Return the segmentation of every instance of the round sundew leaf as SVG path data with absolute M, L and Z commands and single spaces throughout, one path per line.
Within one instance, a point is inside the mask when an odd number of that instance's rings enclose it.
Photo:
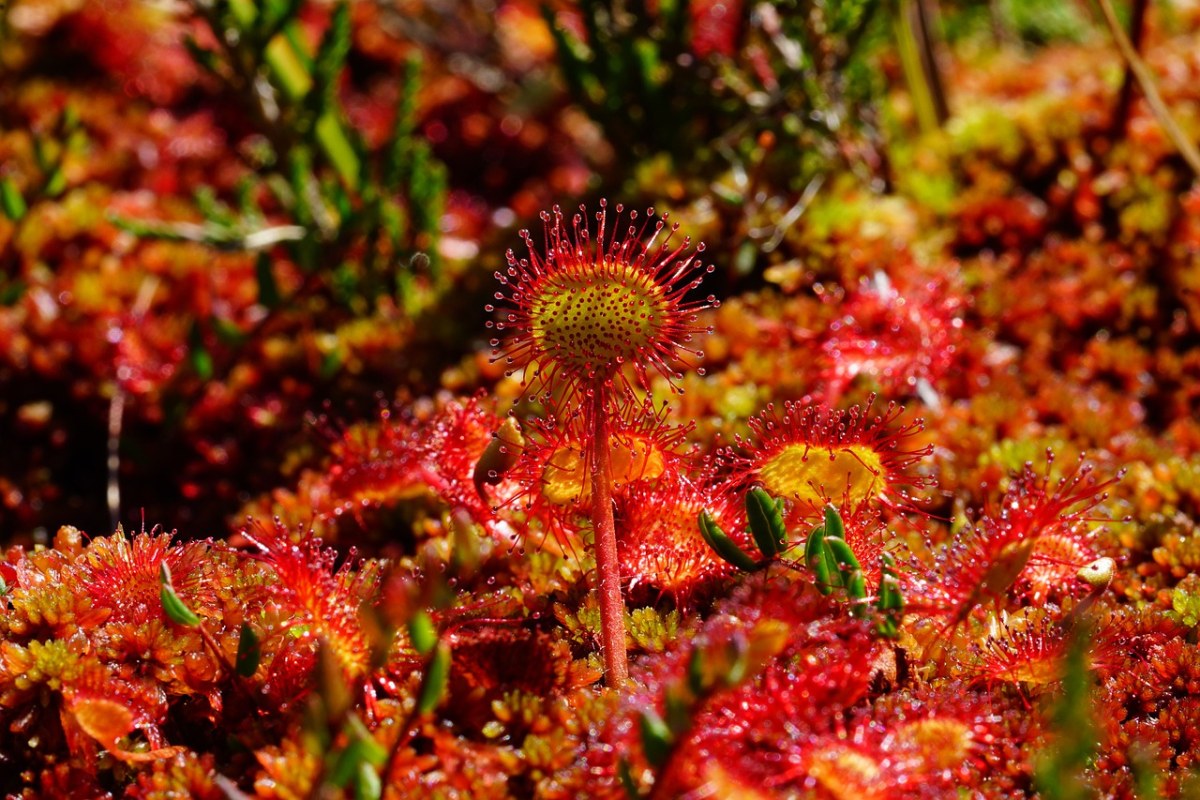
M 488 310 L 496 314 L 493 356 L 547 389 L 559 387 L 588 391 L 619 382 L 649 390 L 649 370 L 657 372 L 674 385 L 680 376 L 677 363 L 681 358 L 702 356 L 690 343 L 709 329 L 696 325 L 697 312 L 719 305 L 714 297 L 688 300 L 710 269 L 699 261 L 702 244 L 692 249 L 688 240 L 673 241 L 675 228 L 649 210 L 644 216 L 618 205 L 610 218 L 607 203 L 602 200 L 592 228 L 585 208 L 568 220 L 558 206 L 543 215 L 544 244 L 538 245 L 528 231 L 521 232 L 529 257 L 507 253 L 507 269 L 495 273 L 501 286 Z
M 777 454 L 765 461 L 759 469 L 758 476 L 771 493 L 794 498 L 810 505 L 819 505 L 830 499 L 846 498 L 851 506 L 856 506 L 872 497 L 884 487 L 880 478 L 884 471 L 883 463 L 878 453 L 869 447 L 857 445 L 826 449 L 815 449 L 806 444 L 793 444 L 785 447 Z

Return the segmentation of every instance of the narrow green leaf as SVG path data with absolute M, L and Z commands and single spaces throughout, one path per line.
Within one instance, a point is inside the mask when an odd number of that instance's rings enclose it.
M 864 599 L 867 593 L 865 579 L 861 571 L 857 570 L 853 570 L 844 578 L 848 596 L 854 601 L 860 601 Z M 855 603 L 852 609 L 858 616 L 864 610 L 861 604 Z
M 382 170 L 383 190 L 392 195 L 400 190 L 402 182 L 409 177 L 413 139 L 416 123 L 416 99 L 419 88 L 419 79 L 421 63 L 419 56 L 412 56 L 406 62 L 401 83 L 402 90 L 396 107 L 394 127 L 389 141 L 386 147 Z
M 640 732 L 644 753 L 648 762 L 655 767 L 661 767 L 669 757 L 674 741 L 674 736 L 664 720 L 652 708 L 641 711 L 640 718 Z
M 356 713 L 350 713 L 343 730 L 348 740 L 346 747 L 338 753 L 327 779 L 328 784 L 341 788 L 353 783 L 355 788 L 356 797 L 366 772 L 371 773 L 378 782 L 378 776 L 374 768 L 384 765 L 389 753 L 374 737 Z
M 256 277 L 258 293 L 258 302 L 267 309 L 275 309 L 280 305 L 281 297 L 277 282 L 273 271 L 271 259 L 266 252 L 260 252 L 256 260 Z
M 199 378 L 204 381 L 210 380 L 214 373 L 214 363 L 211 355 L 205 347 L 198 322 L 194 322 L 189 335 L 189 362 Z
M 360 765 L 366 763 L 364 753 L 365 745 L 361 740 L 353 739 L 344 748 L 337 753 L 333 766 L 330 770 L 326 780 L 329 785 L 339 788 L 345 788 L 357 774 Z
M 11 178 L 7 177 L 0 179 L 0 203 L 6 216 L 13 221 L 18 221 L 24 217 L 28 210 L 25 200 L 20 190 Z
M 699 696 L 703 694 L 706 688 L 707 684 L 703 649 L 696 646 L 693 650 L 689 660 L 688 671 L 688 686 L 694 695 Z
M 832 562 L 832 557 L 825 545 L 826 531 L 826 526 L 822 524 L 815 527 L 808 537 L 805 544 L 805 563 L 814 574 L 816 580 L 815 585 L 821 593 L 827 595 L 831 593 L 834 587 L 834 574 L 837 568 Z
M 64 107 L 60 120 L 61 130 L 66 134 L 70 134 L 76 131 L 80 127 L 81 121 L 77 110 L 74 105 L 69 104 Z
M 244 621 L 241 626 L 235 662 L 235 671 L 237 675 L 247 678 L 252 677 L 256 672 L 261 660 L 261 641 L 251 626 Z
M 67 184 L 65 172 L 60 165 L 56 165 L 48 174 L 42 187 L 41 192 L 45 197 L 56 198 L 60 196 L 66 188 Z
M 836 537 L 843 540 L 845 539 L 845 531 L 843 522 L 837 509 L 831 505 L 827 505 L 825 509 L 824 519 L 826 535 Z
M 882 559 L 880 587 L 877 607 L 882 611 L 902 611 L 904 607 L 903 597 L 901 593 L 894 568 L 894 559 L 888 554 L 883 554 Z
M 429 614 L 423 610 L 418 610 L 408 622 L 409 636 L 415 650 L 422 655 L 428 655 L 438 643 L 438 633 L 435 625 Z
M 291 41 L 284 35 L 277 35 L 267 46 L 264 53 L 267 63 L 287 98 L 294 102 L 303 99 L 311 89 L 313 84 L 312 79 L 301 58 L 297 53 Z
M 160 564 L 160 599 L 164 610 L 170 620 L 178 624 L 190 627 L 197 627 L 202 621 L 183 601 L 176 593 L 171 581 L 171 574 L 168 566 L 165 561 Z
M 360 763 L 354 786 L 354 794 L 355 800 L 379 800 L 382 796 L 382 782 L 379 774 L 375 767 L 368 763 Z
M 729 563 L 746 572 L 754 571 L 759 567 L 758 563 L 736 545 L 723 531 L 706 511 L 702 511 L 699 518 L 699 524 L 702 537 L 718 555 Z
M 228 5 L 235 21 L 242 31 L 246 31 L 250 30 L 257 17 L 257 12 L 255 3 L 251 0 L 228 0 Z
M 748 523 L 757 546 L 766 558 L 774 558 L 786 546 L 787 532 L 779 508 L 774 499 L 764 489 L 756 487 L 746 494 L 745 503 Z
M 338 116 L 334 110 L 326 110 L 317 120 L 314 131 L 317 142 L 347 188 L 356 192 L 360 189 L 361 171 L 361 163 L 347 133 Z
M 826 536 L 824 543 L 837 565 L 840 571 L 861 570 L 861 565 L 853 551 L 843 538 L 832 536 Z
M 673 689 L 669 685 L 665 692 L 665 706 L 666 716 L 665 721 L 672 734 L 677 737 L 682 736 L 691 726 L 692 721 L 688 699 L 685 692 Z
M 338 77 L 342 70 L 351 47 L 351 23 L 348 3 L 343 0 L 338 2 L 314 60 L 313 75 L 316 83 L 320 88 L 319 107 L 328 111 L 336 106 L 336 94 Z
M 284 26 L 294 21 L 303 3 L 303 0 L 267 0 L 262 9 L 257 34 L 261 41 L 268 41 L 281 32 Z
M 348 718 L 346 727 L 348 734 L 356 740 L 365 743 L 363 752 L 365 762 L 377 766 L 381 766 L 386 762 L 388 755 L 388 750 L 377 741 L 357 713 L 352 713 Z
M 447 687 L 451 662 L 451 652 L 449 646 L 444 642 L 439 642 L 433 656 L 427 665 L 417 705 L 418 714 L 426 714 L 432 712 L 440 703 Z

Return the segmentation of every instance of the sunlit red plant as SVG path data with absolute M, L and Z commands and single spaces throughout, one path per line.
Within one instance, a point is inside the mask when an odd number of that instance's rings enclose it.
M 871 281 L 864 280 L 850 292 L 839 308 L 839 315 L 822 334 L 820 345 L 822 357 L 821 373 L 828 402 L 836 402 L 859 374 L 872 378 L 888 396 L 916 395 L 935 409 L 940 402 L 936 387 L 959 360 L 965 344 L 962 314 L 967 302 L 963 296 L 951 290 L 944 279 L 909 280 L 897 285 L 883 272 L 878 272 Z
M 705 510 L 722 529 L 730 532 L 741 547 L 750 548 L 749 537 L 743 534 L 732 503 L 702 475 L 693 479 L 674 472 L 656 483 L 643 482 L 633 485 L 617 499 L 617 518 L 621 525 L 620 535 L 622 576 L 630 592 L 640 589 L 671 597 L 677 606 L 686 607 L 693 596 L 717 579 L 735 572 L 731 565 L 722 559 L 704 542 L 697 525 L 698 516 Z
M 500 335 L 492 340 L 493 352 L 513 369 L 524 368 L 527 382 L 539 387 L 583 393 L 590 399 L 611 402 L 614 379 L 628 389 L 635 385 L 649 389 L 649 367 L 673 382 L 682 377 L 674 365 L 682 355 L 701 356 L 691 342 L 708 329 L 696 324 L 698 312 L 718 304 L 714 297 L 694 301 L 688 297 L 712 266 L 705 267 L 699 260 L 703 243 L 690 250 L 690 240 L 671 242 L 678 223 L 667 229 L 667 217 L 656 218 L 652 208 L 643 216 L 631 210 L 625 231 L 620 230 L 624 208 L 619 204 L 610 230 L 607 203 L 601 200 L 594 240 L 587 225 L 585 207 L 572 217 L 569 228 L 559 207 L 541 215 L 545 232 L 543 246 L 539 249 L 528 230 L 521 233 L 530 257 L 518 259 L 510 249 L 507 269 L 495 274 L 503 288 L 494 295 L 499 305 L 486 308 L 498 312 L 498 319 L 487 324 Z
M 1089 586 L 1074 576 L 1093 559 L 1074 561 L 1092 554 L 1093 524 L 1108 518 L 1094 516 L 1094 510 L 1108 497 L 1104 490 L 1118 481 L 1121 475 L 1102 481 L 1093 476 L 1093 467 L 1081 460 L 1051 487 L 1049 474 L 1054 455 L 1048 452 L 1046 472 L 1039 476 L 1029 464 L 1014 480 L 997 505 L 947 545 L 941 547 L 929 568 L 915 563 L 905 595 L 925 610 L 947 618 L 951 626 L 960 623 L 984 602 L 1002 603 L 1019 582 L 1028 581 L 1027 597 L 1045 602 L 1048 581 L 1056 581 L 1060 590 L 1073 586 L 1084 592 Z M 1066 554 L 1067 561 L 1055 556 Z
M 792 500 L 792 514 L 803 519 L 820 518 L 826 505 L 833 504 L 849 515 L 866 503 L 901 509 L 912 508 L 915 500 L 907 489 L 929 487 L 931 479 L 917 471 L 917 464 L 933 451 L 931 446 L 917 446 L 915 440 L 924 426 L 920 420 L 901 425 L 895 424 L 903 409 L 893 404 L 881 414 L 872 415 L 874 396 L 864 405 L 840 411 L 821 405 L 785 401 L 781 412 L 773 404 L 749 421 L 753 438 L 736 440 L 743 452 L 733 457 L 736 479 L 741 485 L 761 484 L 770 494 Z
M 590 485 L 590 509 L 595 545 L 605 667 L 614 686 L 624 682 L 628 674 L 619 566 L 612 503 L 615 467 L 609 432 L 635 387 L 650 390 L 650 371 L 660 373 L 673 388 L 681 376 L 674 362 L 701 355 L 691 342 L 706 329 L 697 324 L 699 311 L 716 305 L 716 298 L 689 299 L 707 271 L 699 259 L 703 244 L 691 251 L 689 239 L 671 242 L 678 225 L 670 226 L 650 209 L 644 217 L 631 210 L 625 230 L 621 231 L 623 207 L 619 204 L 610 230 L 607 202 L 601 201 L 593 240 L 584 208 L 567 223 L 558 207 L 543 215 L 544 245 L 538 249 L 528 231 L 521 232 L 530 256 L 519 259 L 509 250 L 506 269 L 495 274 L 502 288 L 494 295 L 499 305 L 486 307 L 498 317 L 487 325 L 501 334 L 491 341 L 494 357 L 524 371 L 525 384 L 536 387 L 564 421 L 578 417 L 587 447 L 571 458 L 582 462 L 583 485 Z
M 309 536 L 294 544 L 287 530 L 277 525 L 270 528 L 261 526 L 241 532 L 258 550 L 253 556 L 269 567 L 277 579 L 264 587 L 268 606 L 262 609 L 264 615 L 282 619 L 281 629 L 273 632 L 282 636 L 294 631 L 268 667 L 268 682 L 291 686 L 307 682 L 316 657 L 318 642 L 326 644 L 348 680 L 361 679 L 370 665 L 371 643 L 359 615 L 360 607 L 374 596 L 378 583 L 378 571 L 370 564 L 361 565 L 356 571 L 353 554 L 338 566 L 339 556 L 336 551 L 322 547 L 321 541 Z

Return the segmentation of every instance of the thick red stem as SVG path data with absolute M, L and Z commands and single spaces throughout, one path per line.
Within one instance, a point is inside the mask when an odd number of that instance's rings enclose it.
M 597 575 L 597 590 L 601 622 L 601 638 L 607 685 L 620 688 L 628 678 L 628 665 L 626 649 L 625 608 L 621 590 L 612 497 L 613 484 L 611 458 L 602 392 L 598 389 L 592 397 L 588 423 L 590 427 L 592 517 Z

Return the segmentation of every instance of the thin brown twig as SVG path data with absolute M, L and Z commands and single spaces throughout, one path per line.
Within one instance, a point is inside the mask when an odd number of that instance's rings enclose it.
M 1151 70 L 1137 52 L 1128 36 L 1120 23 L 1110 0 L 1097 0 L 1113 37 L 1135 78 L 1152 112 L 1159 122 L 1167 136 L 1172 142 L 1194 173 L 1200 178 L 1200 152 L 1194 142 L 1190 141 L 1179 127 L 1159 92 L 1156 80 Z
M 1133 91 L 1135 78 L 1131 65 L 1127 62 L 1110 126 L 1111 135 L 1116 138 L 1123 136 L 1127 127 L 1127 117 L 1133 98 Z M 1134 0 L 1131 10 L 1129 37 L 1135 51 L 1141 53 L 1146 32 L 1146 22 L 1149 0 Z

